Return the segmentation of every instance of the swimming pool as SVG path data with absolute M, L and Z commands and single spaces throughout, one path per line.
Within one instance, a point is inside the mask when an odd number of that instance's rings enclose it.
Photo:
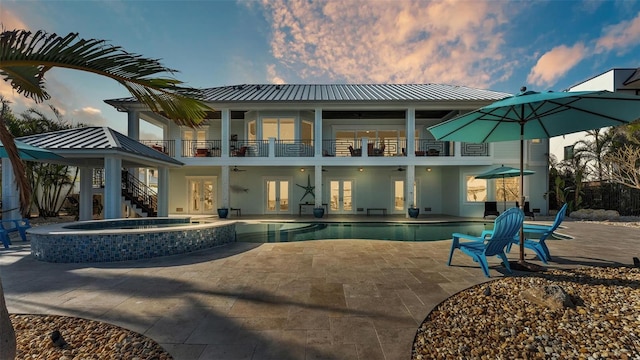
M 304 241 L 326 239 L 365 239 L 403 241 L 433 241 L 451 239 L 451 233 L 458 232 L 479 236 L 482 232 L 493 228 L 493 222 L 467 222 L 424 223 L 356 222 L 340 222 L 282 223 L 275 222 L 241 223 L 236 223 L 236 241 L 241 242 L 267 243 Z

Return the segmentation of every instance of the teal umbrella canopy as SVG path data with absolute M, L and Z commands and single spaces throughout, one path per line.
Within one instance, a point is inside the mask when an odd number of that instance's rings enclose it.
M 523 152 L 525 139 L 542 139 L 576 132 L 626 124 L 640 118 L 640 96 L 604 91 L 560 92 L 550 92 L 538 93 L 522 88 L 520 94 L 500 100 L 471 112 L 456 117 L 428 128 L 437 140 L 483 143 L 520 140 L 520 174 L 523 175 Z M 522 175 L 520 179 L 520 191 L 521 207 L 524 203 L 523 188 L 524 182 Z M 520 244 L 520 262 L 524 264 L 524 242 Z M 520 238 L 524 236 L 522 228 Z
M 62 159 L 64 158 L 46 149 L 30 145 L 18 140 L 14 140 L 18 151 L 19 156 L 22 160 L 33 161 L 56 160 Z M 0 158 L 7 158 L 8 156 L 7 152 L 3 144 L 0 141 Z
M 495 168 L 474 177 L 480 179 L 502 179 L 504 199 L 503 198 L 505 210 L 506 210 L 506 203 L 507 199 L 505 178 L 516 177 L 521 175 L 520 169 L 509 167 L 502 165 L 501 167 Z M 523 170 L 522 173 L 523 176 L 529 175 L 533 175 L 535 172 L 531 170 Z
M 482 179 L 496 179 L 520 176 L 520 169 L 515 168 L 511 167 L 507 167 L 503 166 L 499 167 L 475 176 L 475 178 Z M 536 173 L 531 170 L 523 170 L 523 175 L 532 175 Z
M 604 91 L 564 92 L 551 92 L 541 93 L 526 91 L 517 95 L 504 99 L 428 128 L 437 140 L 461 141 L 479 143 L 520 140 L 522 135 L 522 139 L 537 139 L 548 138 L 575 132 L 625 124 L 640 118 L 640 96 Z

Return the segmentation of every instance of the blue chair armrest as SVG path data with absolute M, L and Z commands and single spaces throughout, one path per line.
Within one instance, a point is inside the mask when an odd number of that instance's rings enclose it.
M 486 239 L 483 237 L 478 237 L 467 234 L 459 233 L 453 233 L 452 236 L 454 238 L 462 239 L 466 239 L 480 242 L 484 242 Z
M 547 232 L 551 230 L 552 226 L 536 225 L 529 225 L 525 224 L 524 226 L 524 230 L 525 232 L 534 233 L 542 233 Z

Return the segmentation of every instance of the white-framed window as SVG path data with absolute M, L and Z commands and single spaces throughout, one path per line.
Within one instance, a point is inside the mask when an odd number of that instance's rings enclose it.
M 286 142 L 290 141 L 292 142 L 296 139 L 295 132 L 295 118 L 289 117 L 262 117 L 262 139 L 266 140 L 270 138 L 275 138 L 282 141 Z
M 465 189 L 466 196 L 465 198 L 466 202 L 483 202 L 487 201 L 488 185 L 486 179 L 478 179 L 471 175 L 467 175 L 465 178 Z

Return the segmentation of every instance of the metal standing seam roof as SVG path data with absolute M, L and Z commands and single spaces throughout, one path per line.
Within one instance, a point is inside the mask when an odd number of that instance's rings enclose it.
M 629 85 L 638 81 L 640 81 L 640 68 L 637 68 L 633 74 L 622 84 L 627 85 Z
M 366 102 L 370 101 L 383 102 L 402 102 L 413 101 L 417 102 L 434 101 L 496 101 L 513 95 L 506 93 L 460 86 L 437 84 L 328 84 L 324 85 L 304 84 L 243 84 L 202 89 L 204 102 L 346 102 Z M 110 104 L 121 103 L 133 103 L 138 102 L 134 97 L 106 100 L 104 101 Z
M 21 137 L 17 139 L 30 145 L 37 146 L 54 152 L 62 150 L 83 150 L 84 152 L 95 150 L 96 155 L 103 154 L 108 150 L 113 150 L 139 156 L 174 165 L 183 165 L 183 163 L 178 161 L 167 155 L 137 141 L 108 127 L 83 127 Z

